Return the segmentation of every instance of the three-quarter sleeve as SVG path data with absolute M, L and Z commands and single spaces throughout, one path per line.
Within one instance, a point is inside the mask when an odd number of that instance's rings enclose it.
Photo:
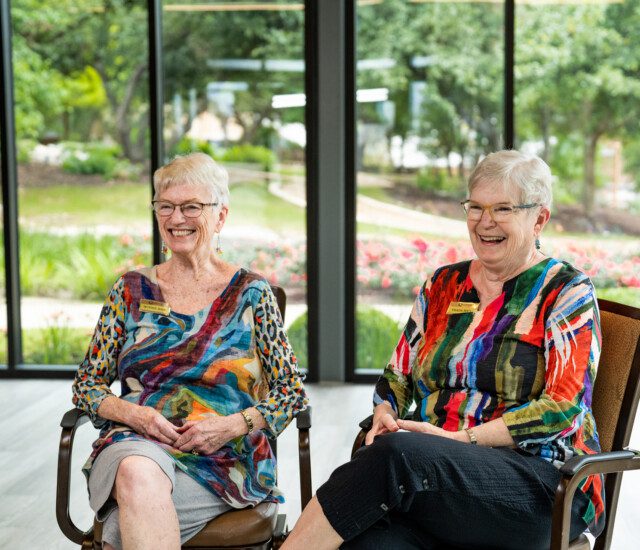
M 375 406 L 385 401 L 389 402 L 396 413 L 402 418 L 406 416 L 413 402 L 413 392 L 414 388 L 412 374 L 417 356 L 420 343 L 423 339 L 429 299 L 430 284 L 424 283 L 413 305 L 411 313 L 389 362 L 377 382 L 374 392 L 373 402 Z
M 297 361 L 289 342 L 283 325 L 283 321 L 275 297 L 266 283 L 255 309 L 255 333 L 257 350 L 269 389 L 267 395 L 254 406 L 261 413 L 267 424 L 267 430 L 274 436 L 278 436 L 292 420 L 298 411 L 304 409 L 307 403 L 307 397 L 302 382 L 302 378 L 297 369 Z
M 546 368 L 544 389 L 540 396 L 523 405 L 506 411 L 502 416 L 514 441 L 523 448 L 569 437 L 578 430 L 593 430 L 593 426 L 585 426 L 583 421 L 590 409 L 591 395 L 601 348 L 601 339 L 597 303 L 593 286 L 586 276 L 581 275 L 561 289 L 546 320 L 544 337 Z
M 73 396 L 72 401 L 75 406 L 87 412 L 95 428 L 101 428 L 107 421 L 98 416 L 97 411 L 104 398 L 114 395 L 109 387 L 117 377 L 117 359 L 125 339 L 125 319 L 124 282 L 122 276 L 116 282 L 106 298 L 91 342 L 85 358 L 78 368 L 72 388 Z

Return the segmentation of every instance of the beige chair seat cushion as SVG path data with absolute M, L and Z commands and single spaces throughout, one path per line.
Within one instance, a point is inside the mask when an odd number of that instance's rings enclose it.
M 267 541 L 271 538 L 277 521 L 278 507 L 277 503 L 267 503 L 263 502 L 252 508 L 229 511 L 219 516 L 210 522 L 193 538 L 184 544 L 182 548 L 190 548 L 223 546 L 247 546 Z

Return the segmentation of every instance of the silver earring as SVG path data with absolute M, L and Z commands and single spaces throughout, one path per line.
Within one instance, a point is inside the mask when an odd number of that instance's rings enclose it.
M 540 250 L 541 246 L 540 239 L 537 237 L 536 236 L 535 242 L 535 246 L 536 250 Z
M 217 239 L 216 252 L 218 255 L 222 255 L 223 253 L 223 251 L 221 247 L 221 242 L 220 233 L 217 234 Z

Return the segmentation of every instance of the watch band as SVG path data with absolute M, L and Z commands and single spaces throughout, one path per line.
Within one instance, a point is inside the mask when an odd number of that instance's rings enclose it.
M 470 428 L 465 428 L 465 430 L 469 436 L 470 442 L 473 445 L 477 445 L 478 443 L 476 435 L 474 431 Z

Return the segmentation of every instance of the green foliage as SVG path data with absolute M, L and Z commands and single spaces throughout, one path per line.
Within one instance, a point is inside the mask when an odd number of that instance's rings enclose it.
M 242 145 L 237 145 L 230 148 L 223 154 L 221 160 L 228 162 L 243 163 L 256 163 L 260 165 L 261 169 L 268 172 L 272 171 L 275 163 L 277 159 L 274 153 L 265 147 L 246 144 Z
M 72 235 L 55 235 L 47 233 L 30 232 L 22 230 L 20 234 L 21 285 L 24 295 L 50 296 L 55 297 L 66 296 L 81 299 L 93 299 L 102 300 L 115 280 L 121 273 L 140 265 L 148 265 L 150 261 L 150 244 L 141 240 L 120 238 L 113 236 L 96 237 L 90 234 Z
M 90 337 L 90 333 L 84 329 L 71 328 L 54 320 L 50 326 L 39 329 L 26 329 L 22 332 L 24 360 L 28 364 L 77 364 L 81 362 L 85 355 Z M 0 363 L 7 363 L 6 338 L 0 338 Z
M 31 154 L 37 144 L 37 141 L 30 139 L 18 139 L 16 145 L 17 153 L 17 157 L 18 163 L 22 164 L 26 164 L 30 162 L 31 158 Z
M 102 175 L 107 179 L 111 179 L 118 165 L 118 156 L 121 150 L 118 146 L 99 144 L 89 144 L 86 148 L 78 147 L 73 147 L 67 157 L 63 162 L 63 169 L 69 173 L 80 174 L 98 174 Z
M 356 326 L 357 338 L 357 369 L 384 369 L 398 341 L 401 329 L 396 322 L 382 312 L 366 306 L 359 306 L 357 312 Z M 293 322 L 287 331 L 289 339 L 300 366 L 304 369 L 308 368 L 307 325 L 307 314 L 306 312 Z
M 423 191 L 428 192 L 434 192 L 441 195 L 459 197 L 463 195 L 465 191 L 466 185 L 465 181 L 458 176 L 454 176 L 448 175 L 446 171 L 435 168 L 421 170 L 417 175 L 416 180 L 417 187 Z
M 183 136 L 181 140 L 173 147 L 170 156 L 185 155 L 195 152 L 201 152 L 206 154 L 215 159 L 217 158 L 212 144 L 205 140 L 196 140 Z

